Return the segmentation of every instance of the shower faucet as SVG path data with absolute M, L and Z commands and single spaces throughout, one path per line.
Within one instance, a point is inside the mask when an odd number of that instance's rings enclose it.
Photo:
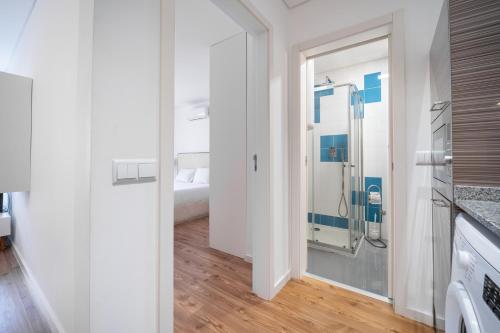
M 335 158 L 337 155 L 337 151 L 336 147 L 330 147 L 329 150 L 328 154 L 331 159 Z

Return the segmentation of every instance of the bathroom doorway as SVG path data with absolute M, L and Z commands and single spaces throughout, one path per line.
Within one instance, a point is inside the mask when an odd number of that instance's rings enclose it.
M 308 202 L 307 233 L 307 273 L 384 297 L 388 297 L 388 256 L 387 245 L 389 241 L 387 222 L 390 218 L 389 163 L 389 71 L 388 37 L 384 37 L 310 58 L 306 62 L 307 106 L 306 110 L 307 128 L 307 198 Z
M 404 51 L 400 12 L 392 15 L 324 35 L 316 39 L 295 45 L 292 49 L 292 110 L 290 118 L 290 144 L 301 148 L 291 154 L 291 257 L 293 277 L 309 276 L 390 303 L 395 301 L 395 294 L 403 301 L 400 282 L 393 279 L 396 265 L 404 258 L 395 250 L 403 246 L 396 236 L 405 232 L 392 221 L 403 220 L 406 215 L 404 113 L 405 96 L 404 75 Z

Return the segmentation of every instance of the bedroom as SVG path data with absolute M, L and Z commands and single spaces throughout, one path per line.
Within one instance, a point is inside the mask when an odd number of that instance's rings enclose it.
M 176 0 L 175 49 L 175 113 L 174 146 L 174 244 L 175 276 L 174 280 L 175 302 L 175 326 L 181 330 L 186 314 L 185 305 L 197 297 L 200 290 L 209 290 L 217 284 L 220 278 L 230 277 L 240 282 L 243 289 L 252 291 L 252 240 L 247 208 L 251 203 L 247 197 L 247 179 L 250 172 L 254 173 L 253 153 L 246 135 L 251 132 L 251 112 L 247 112 L 252 77 L 251 72 L 252 38 L 234 21 L 209 0 Z

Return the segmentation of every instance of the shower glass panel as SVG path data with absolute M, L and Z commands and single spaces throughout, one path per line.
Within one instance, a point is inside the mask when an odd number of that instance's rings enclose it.
M 328 96 L 335 91 L 335 99 L 320 101 L 325 104 L 327 110 L 332 110 L 331 114 L 323 113 L 321 122 L 314 118 L 308 126 L 307 136 L 308 180 L 308 241 L 310 246 L 320 247 L 354 253 L 359 245 L 364 232 L 363 222 L 365 213 L 363 205 L 364 195 L 363 180 L 363 151 L 362 124 L 364 113 L 364 107 L 361 95 L 354 84 L 335 84 L 329 82 L 315 87 L 315 96 Z M 314 102 L 319 103 L 319 98 Z

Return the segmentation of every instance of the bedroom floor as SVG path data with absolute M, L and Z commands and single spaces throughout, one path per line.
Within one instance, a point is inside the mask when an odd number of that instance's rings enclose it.
M 311 278 L 290 281 L 272 301 L 262 300 L 252 293 L 251 288 L 252 265 L 240 258 L 212 249 L 208 247 L 208 218 L 176 225 L 174 237 L 174 324 L 176 332 L 365 332 L 434 332 L 431 328 L 395 314 L 389 304 L 339 288 Z

